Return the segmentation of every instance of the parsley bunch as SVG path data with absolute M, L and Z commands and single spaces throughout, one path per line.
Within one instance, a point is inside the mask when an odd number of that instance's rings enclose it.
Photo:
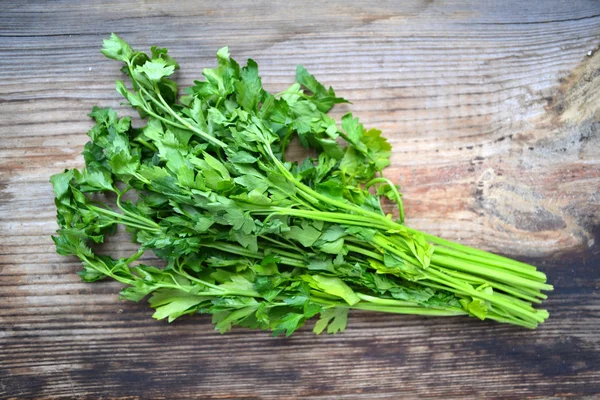
M 129 117 L 119 118 L 111 108 L 94 108 L 90 115 L 96 121 L 83 152 L 85 167 L 52 176 L 59 228 L 54 239 L 59 254 L 76 256 L 83 262 L 82 279 L 91 282 L 110 277 L 126 285 L 120 296 L 136 302 L 148 296 L 155 318 L 173 320 L 184 314 L 210 313 L 217 330 L 224 333 L 234 325 L 273 330 L 273 334 L 289 335 L 317 314 L 315 333 L 344 331 L 349 309 L 438 316 L 466 315 L 534 328 L 548 317 L 548 312 L 531 307 L 547 297 L 540 291 L 552 289 L 544 274 L 529 265 L 444 240 L 406 227 L 400 189 L 381 174 L 389 162 L 391 147 L 378 129 L 367 129 L 351 114 L 344 115 L 339 123 L 326 114 L 335 104 L 346 102 L 300 66 L 296 70 L 296 82 L 285 91 L 274 95 L 263 90 L 256 63 L 250 59 L 243 67 L 230 58 L 227 47 L 217 51 L 218 67 L 203 70 L 204 81 L 198 81 L 179 99 L 177 84 L 169 78 L 179 67 L 164 48 L 152 47 L 150 55 L 134 50 L 114 33 L 104 44 L 102 54 L 121 63 L 131 85 L 117 80 L 116 89 L 147 123 L 142 127 L 133 127 Z M 125 259 L 98 254 L 92 248 L 114 232 L 119 224 L 126 228 L 140 249 Z M 299 163 L 286 161 L 285 152 L 293 136 L 317 154 Z M 138 260 L 149 249 L 167 263 L 161 268 L 144 264 Z M 381 204 L 384 196 L 398 207 L 398 220 L 384 212 Z

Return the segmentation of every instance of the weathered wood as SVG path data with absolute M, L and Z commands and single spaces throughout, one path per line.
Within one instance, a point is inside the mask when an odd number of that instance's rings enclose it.
M 305 2 L 294 4 L 258 1 L 206 2 L 95 2 L 3 2 L 0 17 L 0 247 L 0 398 L 106 397 L 175 398 L 197 397 L 216 398 L 407 398 L 411 397 L 500 398 L 592 396 L 600 394 L 600 257 L 597 243 L 600 239 L 600 54 L 586 55 L 600 44 L 600 5 L 596 1 L 492 2 Z M 298 62 L 353 103 L 335 108 L 338 116 L 350 109 L 368 126 L 381 128 L 394 145 L 393 164 L 386 174 L 403 186 L 409 225 L 466 243 L 532 261 L 546 271 L 556 288 L 547 303 L 552 318 L 535 332 L 462 318 L 427 318 L 354 312 L 344 335 L 315 337 L 308 326 L 289 339 L 269 337 L 266 333 L 238 329 L 224 336 L 214 333 L 208 317 L 196 316 L 169 324 L 152 320 L 148 305 L 117 301 L 117 283 L 82 284 L 75 273 L 79 265 L 56 254 L 50 236 L 56 228 L 49 176 L 65 168 L 82 166 L 81 151 L 91 124 L 86 115 L 93 105 L 118 107 L 120 99 L 112 84 L 120 75 L 115 64 L 99 55 L 101 40 L 114 30 L 137 47 L 166 46 L 183 67 L 177 78 L 183 87 L 199 77 L 203 67 L 214 65 L 214 51 L 225 44 L 239 61 L 251 56 L 258 62 L 266 88 L 278 92 L 291 82 Z M 114 241 L 119 251 L 133 248 L 127 241 Z

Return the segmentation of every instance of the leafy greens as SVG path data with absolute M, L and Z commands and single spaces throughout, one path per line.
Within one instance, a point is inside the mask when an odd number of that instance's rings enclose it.
M 235 325 L 270 330 L 275 334 L 289 335 L 317 315 L 314 333 L 344 331 L 349 309 L 438 316 L 466 315 L 534 328 L 548 317 L 548 312 L 531 307 L 547 297 L 540 291 L 552 289 L 544 275 L 532 266 L 444 240 L 406 227 L 399 188 L 381 174 L 390 161 L 391 147 L 378 129 L 367 129 L 349 112 L 339 123 L 326 113 L 336 104 L 348 102 L 317 81 L 304 67 L 298 65 L 295 84 L 276 96 L 264 90 L 254 60 L 241 67 L 224 47 L 217 52 L 218 67 L 203 69 L 204 80 L 196 82 L 178 99 L 178 85 L 170 78 L 179 67 L 164 48 L 152 47 L 150 54 L 133 50 L 126 42 L 114 34 L 104 42 L 102 54 L 123 63 L 130 85 L 118 80 L 115 88 L 146 121 L 145 127 L 133 127 L 129 117 L 120 117 L 112 109 L 95 107 L 89 115 L 95 122 L 83 151 L 85 167 L 52 176 L 59 229 L 53 239 L 59 254 L 77 256 L 82 262 L 81 278 L 88 283 L 109 277 L 126 285 L 120 296 L 135 302 L 147 297 L 156 318 L 171 321 L 185 314 L 210 313 L 216 329 L 223 333 Z M 96 254 L 93 247 L 115 232 L 118 225 L 125 226 L 140 249 L 127 259 Z M 300 162 L 286 161 L 285 152 L 294 137 L 317 154 Z M 165 267 L 148 266 L 138 260 L 148 250 L 167 262 Z M 398 220 L 383 211 L 383 196 L 398 206 Z

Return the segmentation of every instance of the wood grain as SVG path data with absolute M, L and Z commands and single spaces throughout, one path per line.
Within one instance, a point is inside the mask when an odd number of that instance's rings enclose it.
M 290 2 L 96 1 L 3 1 L 0 25 L 0 300 L 0 398 L 415 398 L 457 398 L 592 397 L 600 395 L 600 103 L 600 52 L 600 5 L 597 1 L 461 2 L 406 1 Z M 353 103 L 335 108 L 337 117 L 350 109 L 368 126 L 381 128 L 394 146 L 393 163 L 386 174 L 403 186 L 409 225 L 441 236 L 537 263 L 556 287 L 547 303 L 552 318 L 535 332 L 462 318 L 428 318 L 355 312 L 344 335 L 315 337 L 308 326 L 291 338 L 271 338 L 265 333 L 238 329 L 224 336 L 214 332 L 207 317 L 196 316 L 169 324 L 152 320 L 148 305 L 117 301 L 118 285 L 111 283 L 81 284 L 75 261 L 58 256 L 49 237 L 56 228 L 49 176 L 65 168 L 80 167 L 90 122 L 86 115 L 93 105 L 121 107 L 113 82 L 120 76 L 116 65 L 99 54 L 100 41 L 114 30 L 136 47 L 165 46 L 183 66 L 177 78 L 184 87 L 200 76 L 202 68 L 214 65 L 215 49 L 228 44 L 235 59 L 253 58 L 258 62 L 266 88 L 278 92 L 291 82 L 298 62 Z M 124 239 L 113 243 L 118 252 L 132 248 Z

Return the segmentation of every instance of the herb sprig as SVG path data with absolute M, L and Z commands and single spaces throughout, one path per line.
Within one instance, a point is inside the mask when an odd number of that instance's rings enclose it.
M 126 285 L 120 296 L 135 301 L 148 297 L 156 318 L 173 320 L 184 314 L 211 313 L 217 330 L 223 333 L 235 325 L 272 330 L 273 334 L 290 334 L 316 315 L 315 333 L 344 331 L 349 309 L 437 316 L 464 315 L 534 328 L 548 317 L 547 311 L 532 307 L 546 298 L 543 290 L 553 290 L 545 275 L 532 266 L 432 236 L 405 226 L 400 189 L 381 173 L 390 163 L 391 146 L 376 128 L 367 130 L 350 112 L 339 123 L 326 113 L 336 104 L 347 102 L 317 81 L 304 67 L 298 65 L 295 84 L 276 96 L 264 90 L 254 60 L 241 67 L 223 47 L 217 53 L 218 67 L 203 70 L 204 81 L 197 81 L 178 99 L 178 85 L 170 78 L 179 67 L 164 48 L 152 47 L 150 54 L 133 50 L 126 42 L 114 34 L 104 42 L 103 55 L 122 62 L 131 86 L 117 80 L 116 89 L 147 122 L 143 127 L 134 128 L 129 117 L 119 118 L 113 109 L 95 107 L 89 115 L 96 121 L 83 152 L 85 167 L 52 176 L 59 229 L 53 238 L 59 254 L 77 256 L 82 262 L 81 277 L 88 283 L 109 277 Z M 118 225 L 125 226 L 140 249 L 125 259 L 96 254 L 91 248 L 115 232 Z M 285 160 L 285 153 L 293 137 L 317 154 L 298 163 Z M 149 249 L 167 262 L 164 268 L 147 265 L 138 260 Z M 384 196 L 398 207 L 398 219 L 385 213 L 381 203 Z

